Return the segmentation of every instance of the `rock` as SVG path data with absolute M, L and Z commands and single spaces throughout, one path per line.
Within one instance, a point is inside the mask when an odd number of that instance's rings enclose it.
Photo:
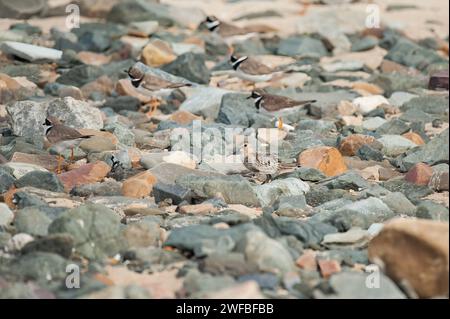
M 157 180 L 149 171 L 146 171 L 129 178 L 123 182 L 122 189 L 122 195 L 128 197 L 137 198 L 141 198 L 149 196 L 152 190 L 154 184 L 156 184 Z
M 183 166 L 169 163 L 161 163 L 150 169 L 150 172 L 157 178 L 158 182 L 169 184 L 175 184 L 175 181 L 179 178 L 186 175 L 194 175 L 206 177 L 221 176 L 220 174 L 213 173 L 190 169 Z
M 27 254 L 35 252 L 43 252 L 56 254 L 61 256 L 65 258 L 70 258 L 72 254 L 73 244 L 73 240 L 72 236 L 65 234 L 56 234 L 37 239 L 28 243 L 22 248 L 21 253 L 23 254 Z
M 372 95 L 374 96 L 360 97 L 353 100 L 353 105 L 363 114 L 367 114 L 374 110 L 378 107 L 384 104 L 389 104 L 389 102 L 387 99 L 380 95 Z
M 355 156 L 360 148 L 364 145 L 371 144 L 375 142 L 375 138 L 371 136 L 369 136 L 358 134 L 354 134 L 349 136 L 342 140 L 340 146 L 339 145 L 339 150 L 343 156 Z
M 376 133 L 382 135 L 401 135 L 407 132 L 411 129 L 404 121 L 396 119 L 392 119 L 391 121 L 388 121 L 384 123 L 384 124 L 377 128 Z
M 318 182 L 327 178 L 327 176 L 317 169 L 304 167 L 299 167 L 294 171 L 290 173 L 281 174 L 277 176 L 277 180 L 279 178 L 287 178 L 291 177 L 300 179 L 303 181 Z
M 177 58 L 169 44 L 161 40 L 157 39 L 152 41 L 144 47 L 141 53 L 141 59 L 142 63 L 152 67 L 159 67 L 172 62 Z
M 298 179 L 292 178 L 286 178 L 273 181 L 267 184 L 261 185 L 255 187 L 255 191 L 259 199 L 259 201 L 262 207 L 270 206 L 278 200 L 282 196 L 298 196 L 303 195 L 308 192 L 310 188 L 308 184 Z
M 105 124 L 104 130 L 105 130 L 113 134 L 121 144 L 128 146 L 134 146 L 135 142 L 135 136 L 133 132 L 124 125 L 116 122 L 117 123 L 110 123 L 106 125 Z
M 192 269 L 186 274 L 184 281 L 184 289 L 190 298 L 202 298 L 206 294 L 219 291 L 228 287 L 231 287 L 235 285 L 235 282 L 233 278 L 227 275 L 221 276 L 213 276 L 206 274 L 201 273 L 196 269 Z
M 323 43 L 319 40 L 308 37 L 290 37 L 285 39 L 280 42 L 279 47 L 277 51 L 278 55 L 293 56 L 298 56 L 319 57 L 326 56 L 328 53 Z
M 128 225 L 123 231 L 123 235 L 129 247 L 148 247 L 158 245 L 160 238 L 160 228 L 158 224 L 153 222 L 139 222 Z
M 221 89 L 209 87 L 207 88 L 195 88 L 190 96 L 184 101 L 180 107 L 180 110 L 187 111 L 196 115 L 202 116 L 208 119 L 216 119 L 219 114 L 222 98 L 228 91 Z
M 103 106 L 105 108 L 109 108 L 113 109 L 117 113 L 123 110 L 136 111 L 138 111 L 140 107 L 140 101 L 136 97 L 130 96 L 117 96 L 119 97 L 108 98 Z
M 423 201 L 418 205 L 417 209 L 417 213 L 416 214 L 417 218 L 428 219 L 436 221 L 440 221 L 447 222 L 449 221 L 449 212 L 448 208 L 436 203 L 432 201 Z
M 142 1 L 143 0 L 139 0 L 135 1 L 123 3 L 120 2 L 113 6 L 107 17 L 107 21 L 126 25 L 132 22 L 149 21 L 147 20 L 157 21 L 161 26 L 166 27 L 172 26 L 175 23 L 169 13 L 169 7 L 159 3 Z
M 247 99 L 248 94 L 225 93 L 222 98 L 220 105 L 220 109 L 217 120 L 221 123 L 228 124 L 237 125 L 241 125 L 245 127 L 250 127 L 250 121 L 251 117 L 255 112 L 255 105 L 253 101 Z
M 378 289 L 373 288 L 367 284 L 368 280 L 368 274 L 357 272 L 350 272 L 346 271 L 334 275 L 330 278 L 329 283 L 334 294 L 330 295 L 329 298 L 338 299 L 405 299 L 406 297 L 396 285 L 387 277 L 380 273 Z M 321 298 L 326 296 L 320 295 L 315 297 Z
M 2 203 L 0 203 L 0 227 L 8 226 L 14 219 L 14 215 L 13 213 L 6 204 Z
M 0 73 L 0 103 L 7 103 L 20 100 L 24 100 L 35 95 L 39 95 L 40 93 L 39 89 L 36 84 L 28 80 L 24 77 L 11 77 L 5 74 Z
M 431 188 L 437 191 L 448 191 L 449 189 L 449 173 L 448 171 L 446 172 L 434 172 L 430 180 L 429 185 Z
M 400 155 L 413 148 L 417 146 L 417 145 L 408 139 L 398 135 L 384 135 L 378 140 L 383 146 L 383 153 L 387 156 L 394 157 Z
M 149 36 L 153 34 L 157 31 L 159 27 L 159 23 L 156 21 L 148 20 L 150 21 L 133 22 L 129 24 L 132 30 L 132 33 L 137 32 L 135 33 L 141 34 L 145 36 Z
M 16 1 L 12 2 L 7 0 L 2 0 L 0 3 L 0 18 L 19 19 L 25 19 L 29 18 L 34 15 L 38 14 L 47 8 L 47 1 L 43 0 L 36 0 L 38 1 L 30 0 L 24 0 Z
M 369 198 L 345 205 L 334 211 L 322 212 L 315 215 L 311 218 L 314 220 L 330 223 L 340 230 L 347 230 L 353 227 L 358 227 L 366 229 L 374 223 L 380 223 L 393 217 L 394 215 L 388 206 L 381 200 L 374 197 Z
M 321 244 L 330 249 L 335 248 L 339 249 L 343 247 L 360 248 L 366 247 L 370 239 L 369 232 L 365 230 L 358 228 L 352 228 L 344 233 L 329 234 L 325 235 Z
M 9 190 L 13 185 L 15 181 L 15 178 L 8 172 L 0 168 L 0 193 L 3 193 Z
M 166 184 L 158 182 L 154 185 L 152 194 L 155 198 L 155 202 L 158 203 L 163 201 L 167 199 L 170 199 L 174 205 L 178 205 L 183 202 L 190 203 L 192 195 L 190 190 L 184 188 L 180 186 L 172 184 Z
M 428 114 L 443 116 L 442 120 L 446 119 L 445 115 L 449 112 L 447 107 L 448 103 L 448 97 L 440 96 L 425 96 L 421 97 L 413 98 L 402 106 L 401 110 L 405 112 L 408 111 L 421 111 Z
M 108 180 L 110 181 L 105 181 L 101 183 L 97 183 L 82 185 L 77 186 L 72 189 L 70 193 L 75 196 L 85 197 L 98 196 L 121 196 L 122 183 L 112 180 Z
M 448 223 L 430 221 L 398 219 L 387 224 L 379 235 L 372 240 L 369 246 L 369 256 L 371 260 L 381 260 L 389 277 L 399 283 L 406 280 L 408 283 L 421 298 L 429 298 L 448 295 L 449 286 L 448 283 L 448 256 L 449 252 L 448 241 L 449 228 Z
M 46 236 L 48 233 L 48 228 L 52 221 L 47 215 L 38 209 L 32 207 L 28 207 L 18 211 L 14 223 L 15 226 L 19 232 L 25 233 L 29 234 L 33 236 Z
M 303 253 L 296 261 L 296 265 L 301 268 L 308 271 L 316 271 L 318 266 L 316 258 L 317 254 L 314 250 L 308 249 L 303 252 Z
M 248 281 L 243 283 L 232 286 L 227 288 L 223 288 L 216 291 L 211 292 L 205 295 L 205 298 L 210 299 L 263 299 L 264 297 L 257 283 L 253 281 Z
M 23 43 L 17 42 L 7 41 L 3 42 L 0 48 L 3 53 L 15 56 L 30 62 L 34 62 L 39 61 L 39 62 L 46 61 L 57 61 L 61 59 L 63 53 L 62 51 L 39 46 Z
M 155 168 L 154 167 L 161 163 L 169 163 L 179 165 L 191 169 L 195 169 L 197 165 L 197 161 L 189 154 L 181 151 L 175 151 L 171 152 L 151 153 L 142 156 L 140 160 L 141 165 L 147 169 Z
M 15 186 L 18 188 L 29 186 L 44 189 L 55 192 L 64 192 L 64 186 L 58 178 L 54 173 L 39 171 L 33 171 L 26 174 L 17 180 L 15 182 Z
M 21 250 L 25 245 L 33 241 L 34 239 L 31 235 L 23 233 L 18 233 L 20 234 L 15 234 L 7 243 L 5 247 L 7 252 L 17 252 Z
M 325 180 L 321 181 L 321 185 L 328 187 L 330 189 L 344 189 L 349 190 L 349 189 L 353 190 L 358 191 L 362 189 L 368 188 L 369 186 L 368 182 L 357 173 L 354 171 L 349 171 L 345 173 L 336 177 L 332 177 Z
M 176 184 L 187 189 L 189 189 L 194 193 L 196 197 L 207 199 L 215 197 L 220 197 L 224 199 L 227 204 L 242 204 L 248 206 L 259 206 L 260 204 L 256 193 L 251 184 L 244 178 L 240 176 L 222 176 L 224 177 L 214 176 L 206 177 L 191 175 L 186 175 L 176 179 Z
M 303 152 L 299 155 L 298 162 L 301 166 L 315 168 L 319 170 L 328 176 L 335 176 L 343 173 L 347 171 L 347 167 L 344 162 L 341 154 L 336 148 L 323 146 L 309 149 Z
M 48 172 L 45 168 L 44 168 L 40 166 L 32 164 L 10 162 L 4 165 L 12 170 L 12 175 L 17 179 L 19 179 L 31 172 L 36 172 L 36 171 L 49 173 Z
M 120 233 L 120 221 L 118 216 L 111 210 L 101 205 L 93 204 L 86 204 L 70 210 L 64 213 L 50 224 L 49 229 L 49 234 L 68 233 L 74 238 L 75 251 L 89 259 L 102 259 L 116 254 L 122 248 L 122 243 Z
M 68 192 L 76 186 L 97 182 L 102 180 L 110 172 L 111 168 L 109 165 L 102 161 L 98 161 L 100 162 L 86 164 L 79 167 L 68 172 L 63 173 L 58 176 L 60 180 L 63 184 L 66 191 Z
M 43 136 L 45 132 L 43 124 L 45 120 L 46 114 L 47 105 L 45 103 L 41 103 L 32 101 L 20 101 L 14 103 L 7 106 L 7 111 L 10 117 L 10 122 L 13 133 L 18 136 L 24 136 L 28 137 L 39 136 Z
M 319 264 L 319 268 L 323 278 L 328 278 L 337 273 L 341 272 L 341 267 L 339 262 L 335 260 L 333 260 L 319 259 L 318 264 Z
M 449 70 L 444 70 L 432 74 L 430 78 L 429 87 L 430 90 L 449 90 Z
M 173 229 L 164 244 L 164 246 L 168 246 L 177 248 L 181 250 L 185 250 L 193 252 L 196 256 L 200 257 L 209 255 L 213 253 L 224 253 L 232 251 L 236 243 L 233 238 L 232 229 L 228 230 L 219 230 L 213 227 L 204 225 L 193 225 L 195 226 L 190 226 Z
M 163 70 L 170 73 L 187 79 L 193 82 L 201 84 L 209 84 L 210 78 L 210 73 L 206 66 L 204 56 L 202 55 L 190 53 L 186 53 L 181 55 L 174 61 L 164 66 Z
M 416 212 L 416 206 L 412 204 L 404 194 L 400 192 L 394 192 L 382 197 L 381 196 L 381 200 L 395 213 L 400 215 L 415 216 Z
M 386 58 L 387 59 L 407 66 L 416 68 L 423 71 L 430 65 L 434 63 L 445 63 L 445 60 L 433 50 L 427 49 L 409 40 L 402 38 L 391 48 Z
M 99 130 L 103 128 L 103 120 L 101 111 L 86 102 L 76 100 L 70 97 L 68 97 L 61 99 L 57 99 L 50 103 L 47 110 L 47 114 L 56 117 L 68 125 L 77 129 L 92 129 Z
M 366 120 L 364 120 L 361 126 L 365 129 L 369 131 L 375 131 L 388 122 L 384 119 L 380 117 L 373 117 Z
M 421 136 L 418 134 L 413 132 L 409 132 L 402 135 L 402 136 L 408 139 L 417 145 L 424 145 L 425 143 Z
M 403 166 L 404 164 L 406 170 L 410 169 L 414 164 L 421 162 L 429 165 L 433 165 L 437 163 L 449 161 L 449 151 L 447 147 L 445 147 L 449 142 L 449 130 L 447 129 L 443 132 L 437 136 L 425 145 L 418 148 L 411 152 L 405 157 L 402 160 Z
M 428 185 L 430 181 L 433 174 L 433 171 L 431 167 L 423 163 L 419 163 L 417 164 L 411 168 L 405 176 L 405 180 L 411 183 L 418 185 Z
M 199 215 L 204 215 L 215 214 L 218 210 L 219 209 L 212 204 L 208 203 L 201 203 L 203 204 L 191 205 L 184 205 L 179 208 L 179 212 L 182 214 Z
M 195 115 L 189 112 L 185 111 L 181 110 L 183 111 L 178 111 L 170 115 L 169 119 L 174 122 L 181 125 L 188 125 L 192 123 L 194 121 L 200 121 L 201 119 L 201 117 Z
M 33 253 L 27 254 L 16 260 L 12 268 L 15 274 L 25 279 L 32 280 L 43 283 L 53 281 L 61 280 L 66 278 L 67 274 L 65 271 L 69 262 L 61 256 L 55 254 L 42 252 L 35 252 Z
M 84 140 L 79 144 L 79 148 L 80 148 L 85 152 L 88 154 L 93 153 L 98 153 L 108 151 L 115 150 L 117 142 L 112 144 L 111 140 L 113 139 L 106 137 L 98 136 L 94 136 Z
M 238 243 L 237 250 L 245 254 L 247 262 L 252 263 L 257 265 L 260 271 L 282 274 L 294 270 L 294 262 L 288 251 L 278 242 L 268 237 L 264 233 L 254 230 L 256 231 L 250 231 L 245 234 L 243 241 Z

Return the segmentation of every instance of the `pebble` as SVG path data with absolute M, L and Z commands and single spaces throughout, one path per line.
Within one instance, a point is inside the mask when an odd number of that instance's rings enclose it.
M 301 166 L 313 168 L 320 170 L 323 173 L 328 176 L 334 176 L 339 175 L 347 171 L 347 167 L 344 162 L 343 158 L 340 152 L 336 148 L 328 147 L 318 147 L 309 149 L 303 152 L 299 155 L 298 162 Z

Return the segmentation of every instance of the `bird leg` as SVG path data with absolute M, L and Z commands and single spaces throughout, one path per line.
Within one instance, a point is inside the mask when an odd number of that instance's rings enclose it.
M 160 105 L 161 104 L 160 101 L 156 98 L 155 98 L 151 100 L 148 105 L 150 106 L 150 111 L 146 113 L 147 116 L 152 117 Z
M 57 165 L 56 174 L 61 174 L 62 172 L 62 164 L 64 160 L 62 155 L 59 155 L 57 158 Z
M 74 162 L 74 147 L 71 147 L 71 152 L 70 161 L 73 162 Z

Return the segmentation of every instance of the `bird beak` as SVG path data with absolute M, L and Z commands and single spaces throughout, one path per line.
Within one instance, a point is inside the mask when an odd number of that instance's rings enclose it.
M 282 130 L 284 126 L 283 119 L 280 117 L 278 121 L 278 129 L 281 130 Z

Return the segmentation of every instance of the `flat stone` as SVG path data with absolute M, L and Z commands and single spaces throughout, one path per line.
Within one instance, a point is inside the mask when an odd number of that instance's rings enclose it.
M 0 47 L 3 53 L 13 55 L 30 62 L 41 61 L 57 61 L 61 59 L 63 53 L 62 51 L 39 46 L 23 43 L 17 42 L 7 41 L 2 43 L 1 47 Z
M 387 156 L 394 157 L 400 155 L 413 148 L 417 146 L 417 145 L 408 139 L 398 135 L 385 135 L 377 140 L 383 145 L 383 153 Z
M 433 171 L 431 167 L 423 163 L 419 163 L 417 164 L 411 168 L 405 176 L 405 180 L 411 183 L 418 185 L 428 185 L 430 181 L 433 174 Z
M 122 188 L 122 192 L 123 196 L 135 198 L 141 198 L 149 196 L 152 190 L 153 186 L 157 182 L 157 178 L 152 175 L 149 171 L 145 171 L 129 178 L 123 182 Z
M 86 184 L 93 183 L 100 181 L 110 172 L 111 168 L 109 165 L 104 162 L 100 161 L 99 162 L 86 164 L 76 169 L 63 173 L 58 176 L 63 184 L 66 191 L 70 191 L 73 187 Z
M 6 204 L 2 203 L 0 203 L 0 227 L 7 226 L 14 220 L 14 215 L 13 213 Z

